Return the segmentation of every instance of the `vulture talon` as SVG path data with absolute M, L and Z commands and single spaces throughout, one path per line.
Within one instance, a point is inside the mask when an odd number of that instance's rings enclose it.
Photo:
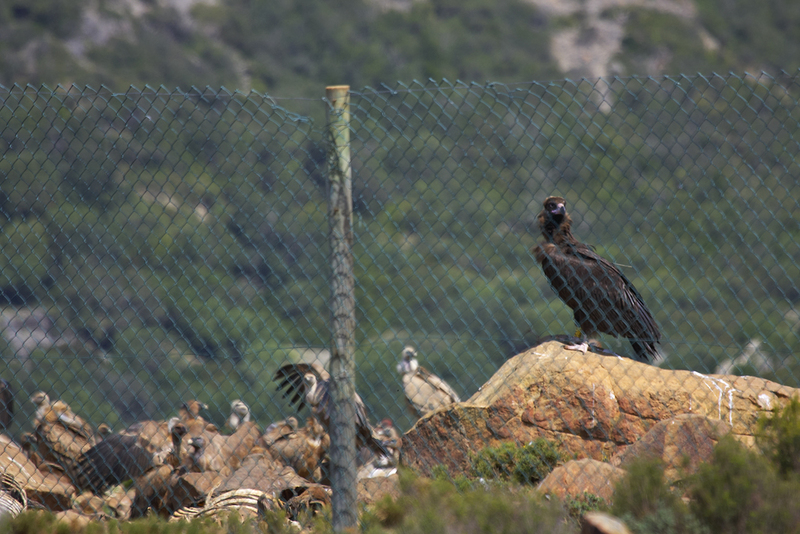
M 591 348 L 588 342 L 581 342 L 583 343 L 575 344 L 565 345 L 563 350 L 576 351 L 580 352 L 584 354 Z

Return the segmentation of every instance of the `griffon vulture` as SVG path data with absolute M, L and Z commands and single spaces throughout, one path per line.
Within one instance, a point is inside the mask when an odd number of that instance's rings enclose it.
M 238 399 L 231 402 L 231 408 L 230 415 L 227 421 L 227 426 L 235 431 L 243 423 L 249 422 L 251 419 L 251 415 L 249 407 L 242 401 Z
M 261 438 L 260 443 L 270 454 L 273 459 L 281 464 L 291 466 L 300 476 L 310 480 L 320 480 L 322 475 L 320 465 L 330 445 L 330 437 L 315 417 L 309 417 L 305 426 L 299 429 L 296 418 L 292 417 L 270 425 Z
M 409 405 L 415 412 L 418 417 L 447 405 L 460 402 L 459 396 L 446 382 L 420 365 L 416 357 L 418 352 L 412 347 L 407 345 L 403 350 L 401 359 L 397 366 L 397 371 L 401 374 L 405 394 Z
M 299 404 L 300 400 L 304 399 L 313 415 L 317 417 L 324 427 L 330 431 L 330 419 L 333 408 L 333 402 L 330 392 L 330 377 L 327 371 L 318 364 L 309 364 L 300 363 L 286 365 L 278 369 L 274 378 L 278 383 L 278 389 L 284 389 L 283 397 L 288 398 L 292 404 Z M 357 447 L 367 446 L 377 454 L 390 455 L 381 442 L 374 437 L 366 415 L 366 408 L 360 396 L 354 392 L 354 399 L 356 414 L 356 441 Z
M 31 397 L 31 401 L 38 407 L 34 419 L 34 425 L 32 454 L 41 458 L 42 464 L 49 463 L 60 467 L 74 481 L 78 474 L 77 464 L 80 456 L 95 444 L 95 437 L 91 427 L 81 418 L 76 415 L 65 402 L 58 400 L 51 403 L 48 395 L 43 392 L 37 392 Z

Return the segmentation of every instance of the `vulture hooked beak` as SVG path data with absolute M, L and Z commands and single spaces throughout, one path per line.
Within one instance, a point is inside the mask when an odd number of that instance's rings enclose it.
M 566 211 L 564 203 L 549 202 L 547 208 L 548 212 L 553 220 L 559 224 L 563 221 Z

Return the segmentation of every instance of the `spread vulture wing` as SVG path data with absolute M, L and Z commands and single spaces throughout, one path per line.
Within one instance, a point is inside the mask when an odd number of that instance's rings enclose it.
M 301 400 L 306 395 L 305 376 L 310 373 L 314 374 L 318 383 L 324 382 L 327 383 L 330 377 L 328 372 L 320 365 L 316 363 L 310 364 L 302 363 L 285 365 L 279 368 L 276 373 L 274 379 L 278 384 L 278 390 L 284 390 L 282 397 L 289 400 L 292 405 L 298 406 Z
M 328 430 L 330 425 L 330 419 L 333 408 L 330 392 L 330 375 L 323 367 L 317 364 L 303 364 L 286 364 L 276 371 L 275 379 L 278 384 L 278 389 L 284 389 L 283 397 L 288 398 L 291 404 L 298 405 L 303 398 L 311 411 Z M 357 442 L 361 445 L 365 445 L 383 454 L 390 454 L 373 435 L 368 420 L 364 403 L 358 394 L 354 392 Z
M 638 291 L 616 266 L 600 256 L 588 245 L 578 242 L 571 232 L 571 218 L 566 212 L 564 199 L 560 197 L 550 197 L 545 200 L 543 211 L 539 215 L 539 224 L 545 242 L 532 249 L 551 285 L 559 296 L 573 311 L 575 322 L 588 338 L 600 332 L 629 339 L 637 358 L 644 361 L 652 360 L 657 354 L 656 344 L 661 336 L 656 323 Z

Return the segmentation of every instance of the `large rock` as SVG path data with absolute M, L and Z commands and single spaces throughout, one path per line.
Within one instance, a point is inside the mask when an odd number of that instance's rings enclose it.
M 612 458 L 610 463 L 615 466 L 626 468 L 630 462 L 642 457 L 657 458 L 663 462 L 666 479 L 673 482 L 696 472 L 700 465 L 710 460 L 715 446 L 721 437 L 730 431 L 730 425 L 726 422 L 698 415 L 682 414 L 672 418 L 655 424 L 640 440 L 626 448 Z
M 560 342 L 548 342 L 509 359 L 484 386 L 467 401 L 438 410 L 421 418 L 403 438 L 404 463 L 429 474 L 433 467 L 444 464 L 453 473 L 468 471 L 470 454 L 507 441 L 523 443 L 542 437 L 561 443 L 566 450 L 577 458 L 607 460 L 637 441 L 656 424 L 681 414 L 698 415 L 726 423 L 737 438 L 745 442 L 752 442 L 758 418 L 800 392 L 796 389 L 758 378 L 720 375 L 706 375 L 696 372 L 667 370 L 625 358 L 564 350 Z
M 396 473 L 385 477 L 368 478 L 360 479 L 357 484 L 358 498 L 359 503 L 367 505 L 371 505 L 387 496 L 395 500 L 401 495 L 399 477 Z
M 546 494 L 557 495 L 562 501 L 568 496 L 575 498 L 579 498 L 586 492 L 600 497 L 607 502 L 611 502 L 616 482 L 624 476 L 624 471 L 607 463 L 591 459 L 582 459 L 580 460 L 572 460 L 563 465 L 557 467 L 539 484 L 538 489 Z

